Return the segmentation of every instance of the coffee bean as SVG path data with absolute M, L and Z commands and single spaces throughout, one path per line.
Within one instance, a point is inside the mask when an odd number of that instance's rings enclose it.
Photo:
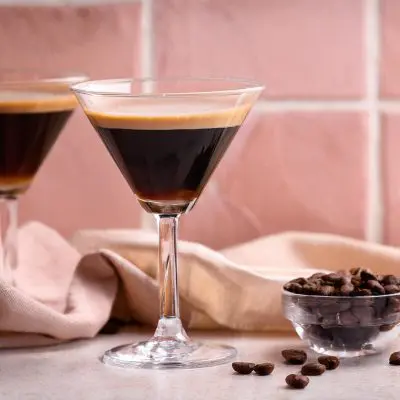
M 306 376 L 299 375 L 295 374 L 291 374 L 287 376 L 285 380 L 288 386 L 294 389 L 304 389 L 309 383 L 309 378 Z
M 362 281 L 366 282 L 370 280 L 378 280 L 377 276 L 371 272 L 371 271 L 367 269 L 363 269 L 362 271 L 361 269 L 360 276 Z
M 374 307 L 366 305 L 362 305 L 358 306 L 358 305 L 352 307 L 351 311 L 354 316 L 356 316 L 359 321 L 361 325 L 368 325 L 373 322 L 375 311 Z
M 284 289 L 288 291 L 293 293 L 300 294 L 303 292 L 303 288 L 300 284 L 296 283 L 288 282 L 290 283 L 288 283 L 284 285 Z
M 378 281 L 374 280 L 368 280 L 366 283 L 366 287 L 371 290 L 372 294 L 385 294 L 385 290 L 384 288 Z
M 297 283 L 301 285 L 305 285 L 303 284 L 309 283 L 307 281 L 304 277 L 300 277 L 298 278 L 297 278 L 291 281 L 293 283 Z
M 390 355 L 389 362 L 392 365 L 400 365 L 400 351 L 396 352 L 395 352 Z
M 318 293 L 318 289 L 317 285 L 310 283 L 303 285 L 303 290 L 304 294 L 313 295 Z
M 318 358 L 318 362 L 326 367 L 326 370 L 333 370 L 339 367 L 340 361 L 337 357 L 333 356 L 321 356 Z
M 287 350 L 283 350 L 281 354 L 286 361 L 287 363 L 295 365 L 300 365 L 305 363 L 307 359 L 307 355 L 304 350 L 288 349 Z
M 349 284 L 342 285 L 340 289 L 340 294 L 343 296 L 350 296 L 351 292 L 353 292 L 354 288 L 354 287 L 351 283 L 347 283 Z
M 389 297 L 387 307 L 386 314 L 393 314 L 400 313 L 400 300 L 397 295 L 396 297 Z
M 356 289 L 350 294 L 353 296 L 359 297 L 364 296 L 371 296 L 372 294 L 371 290 L 367 289 Z
M 341 277 L 341 285 L 350 284 L 351 282 L 351 276 L 349 275 L 344 275 L 342 276 Z
M 332 286 L 322 286 L 319 291 L 319 293 L 323 296 L 330 296 L 334 295 L 335 291 L 334 287 Z
M 350 274 L 354 276 L 358 276 L 360 273 L 362 269 L 358 267 L 354 268 L 351 268 L 350 270 Z
M 351 284 L 353 284 L 355 288 L 358 288 L 361 284 L 361 278 L 357 277 L 352 277 L 351 280 Z
M 309 279 L 309 280 L 314 281 L 319 280 L 326 274 L 324 273 L 316 273 L 312 275 L 311 275 Z
M 325 282 L 331 282 L 334 284 L 338 284 L 342 283 L 342 278 L 344 278 L 340 275 L 335 273 L 332 273 L 324 275 L 320 278 Z
M 309 363 L 302 366 L 301 373 L 302 375 L 311 376 L 318 376 L 323 374 L 326 370 L 326 369 L 325 365 L 315 362 L 313 363 Z
M 348 311 L 341 312 L 338 319 L 340 323 L 340 325 L 347 326 L 351 326 L 358 325 L 359 321 L 359 320 L 355 314 L 350 310 L 346 310 Z
M 382 332 L 387 332 L 393 329 L 398 325 L 396 324 L 388 324 L 384 325 L 381 325 L 379 329 Z
M 400 287 L 394 284 L 384 285 L 385 293 L 386 294 L 394 294 L 400 292 Z
M 396 285 L 398 284 L 398 280 L 396 276 L 392 275 L 386 275 L 381 278 L 381 283 L 386 286 L 387 285 Z
M 263 363 L 259 364 L 256 364 L 253 369 L 256 374 L 262 376 L 270 375 L 273 371 L 275 367 L 274 364 L 270 363 Z
M 253 370 L 255 366 L 255 364 L 254 363 L 244 362 L 233 362 L 232 365 L 233 370 L 239 374 L 243 375 L 247 375 L 251 373 Z

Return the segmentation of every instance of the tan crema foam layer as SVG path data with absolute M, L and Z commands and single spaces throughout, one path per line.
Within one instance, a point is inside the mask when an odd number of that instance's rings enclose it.
M 27 176 L 23 177 L 0 177 L 0 193 L 19 192 L 25 190 L 30 184 L 33 178 L 33 176 Z
M 246 117 L 250 109 L 249 105 L 232 106 L 216 101 L 187 101 L 186 103 L 182 100 L 173 102 L 161 99 L 156 101 L 152 100 L 142 101 L 136 99 L 129 104 L 104 103 L 101 108 L 108 110 L 104 111 L 85 110 L 88 116 L 95 125 L 106 128 L 144 130 L 198 129 L 240 126 Z
M 73 110 L 77 105 L 77 101 L 73 93 L 69 92 L 33 91 L 11 90 L 0 90 L 0 113 L 38 113 L 64 111 Z

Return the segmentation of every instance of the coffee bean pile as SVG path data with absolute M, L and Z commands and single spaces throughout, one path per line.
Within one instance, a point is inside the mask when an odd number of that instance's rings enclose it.
M 367 269 L 355 268 L 347 272 L 343 271 L 329 274 L 317 273 L 307 278 L 297 278 L 284 285 L 285 290 L 294 293 L 304 295 L 317 295 L 321 297 L 303 296 L 294 297 L 284 296 L 285 307 L 294 310 L 291 319 L 302 327 L 304 332 L 304 338 L 321 348 L 326 348 L 351 351 L 358 351 L 374 341 L 381 332 L 388 332 L 395 328 L 400 321 L 400 279 L 392 275 L 380 276 Z M 388 293 L 395 296 L 382 296 Z
M 367 269 L 359 268 L 354 268 L 349 271 L 341 271 L 333 273 L 316 273 L 308 278 L 301 277 L 292 280 L 284 285 L 284 289 L 290 292 L 298 294 L 326 296 L 354 296 L 352 297 L 373 296 L 400 293 L 400 279 L 393 275 L 378 275 Z
M 318 357 L 317 361 L 306 363 L 308 357 L 305 351 L 293 349 L 285 349 L 281 353 L 287 365 L 302 365 L 300 373 L 294 374 L 289 374 L 285 379 L 287 386 L 292 389 L 304 389 L 310 382 L 309 376 L 317 376 L 321 375 L 327 371 L 338 369 L 340 362 L 339 357 L 323 355 Z M 241 375 L 249 375 L 254 371 L 257 375 L 264 376 L 269 375 L 274 371 L 275 365 L 268 362 L 260 364 L 257 364 L 249 362 L 233 362 L 232 367 L 235 372 Z M 391 354 L 389 358 L 389 364 L 397 366 L 400 366 L 400 350 Z

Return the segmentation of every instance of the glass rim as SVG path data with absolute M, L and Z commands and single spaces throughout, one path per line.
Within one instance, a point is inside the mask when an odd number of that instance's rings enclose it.
M 88 80 L 89 78 L 88 74 L 80 71 L 68 71 L 60 72 L 43 70 L 39 68 L 0 68 L 0 85 L 34 83 L 38 82 L 47 83 L 54 83 L 77 84 Z M 1 73 L 9 73 L 10 78 L 1 81 Z M 39 75 L 30 77 L 28 74 L 34 74 L 36 73 Z
M 102 97 L 133 98 L 173 98 L 203 96 L 227 96 L 238 95 L 246 93 L 255 93 L 264 89 L 264 85 L 259 82 L 247 79 L 226 77 L 222 78 L 206 77 L 184 77 L 158 78 L 125 78 L 111 79 L 89 80 L 77 83 L 71 86 L 71 90 L 79 94 Z M 238 88 L 198 91 L 176 92 L 140 93 L 140 94 L 120 92 L 95 91 L 86 89 L 87 85 L 108 85 L 133 82 L 141 84 L 146 84 L 167 82 L 216 82 L 237 84 Z
M 330 296 L 318 295 L 300 294 L 291 292 L 283 288 L 281 292 L 283 296 L 294 297 L 298 296 L 300 298 L 317 299 L 322 300 L 320 299 L 340 300 L 347 300 L 351 299 L 353 300 L 357 299 L 359 300 L 366 299 L 364 300 L 377 299 L 382 299 L 392 297 L 396 297 L 396 296 L 400 297 L 400 292 L 396 293 L 380 295 L 358 296 Z

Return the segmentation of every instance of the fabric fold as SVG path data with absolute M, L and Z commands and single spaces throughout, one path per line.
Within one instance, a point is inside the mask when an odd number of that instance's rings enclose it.
M 156 326 L 159 311 L 157 275 L 158 261 L 158 238 L 156 233 L 138 230 L 113 230 L 103 231 L 89 230 L 78 232 L 69 243 L 52 229 L 34 221 L 19 229 L 20 264 L 14 275 L 14 284 L 11 285 L 0 279 L 0 347 L 38 346 L 76 339 L 95 337 L 110 318 Z M 316 271 L 338 270 L 361 266 L 386 274 L 396 274 L 400 266 L 400 253 L 398 249 L 333 235 L 289 232 L 258 239 L 217 252 L 202 245 L 183 241 L 179 241 L 179 277 L 181 308 L 181 316 L 186 327 L 193 329 L 228 329 L 244 331 L 286 331 L 292 328 L 282 315 L 281 302 L 282 283 L 295 277 L 310 275 Z

